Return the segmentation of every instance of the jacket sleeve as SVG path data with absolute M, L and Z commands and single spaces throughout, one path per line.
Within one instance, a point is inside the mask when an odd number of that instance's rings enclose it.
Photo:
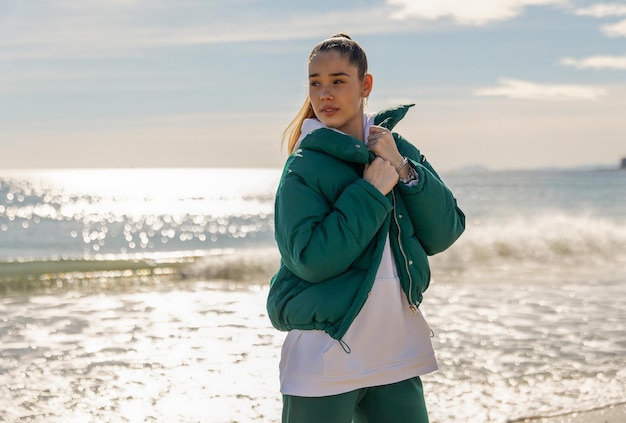
M 398 184 L 398 190 L 406 205 L 416 236 L 424 248 L 427 254 L 433 255 L 443 251 L 449 247 L 458 239 L 465 229 L 465 216 L 458 206 L 457 202 L 452 193 L 418 149 L 396 134 L 399 149 L 401 153 L 409 158 L 411 166 L 416 170 L 419 179 L 417 184 L 410 186 L 403 184 Z
M 362 179 L 358 179 L 346 186 L 334 200 L 326 198 L 311 178 L 303 177 L 294 172 L 286 172 L 278 189 L 275 202 L 275 236 L 282 259 L 286 267 L 297 276 L 309 282 L 316 283 L 345 272 L 372 240 L 393 208 L 391 202 L 371 184 Z

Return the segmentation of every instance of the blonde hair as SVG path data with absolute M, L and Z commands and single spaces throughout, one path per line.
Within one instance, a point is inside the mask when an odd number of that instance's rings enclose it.
M 319 53 L 335 50 L 348 59 L 349 63 L 357 67 L 359 78 L 363 79 L 367 73 L 368 67 L 367 58 L 365 53 L 361 46 L 345 34 L 340 33 L 332 36 L 316 45 L 309 56 L 308 63 Z M 283 144 L 287 141 L 287 149 L 289 154 L 293 153 L 300 136 L 302 125 L 305 119 L 315 117 L 315 114 L 308 94 L 307 94 L 303 105 L 299 111 L 283 132 Z

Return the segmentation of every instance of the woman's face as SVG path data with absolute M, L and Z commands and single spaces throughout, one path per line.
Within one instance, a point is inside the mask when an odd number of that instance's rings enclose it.
M 324 125 L 341 131 L 356 138 L 363 140 L 363 99 L 369 95 L 372 87 L 372 77 L 368 74 L 363 79 L 359 79 L 358 68 L 354 65 L 350 64 L 347 58 L 339 53 L 333 50 L 316 54 L 309 64 L 309 96 L 315 115 Z

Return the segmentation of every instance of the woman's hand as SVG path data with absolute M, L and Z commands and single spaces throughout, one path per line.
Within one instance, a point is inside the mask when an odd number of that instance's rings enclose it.
M 370 164 L 366 164 L 364 170 L 363 178 L 374 186 L 384 195 L 388 194 L 398 182 L 398 173 L 393 165 L 380 157 L 376 157 Z
M 368 141 L 367 148 L 371 151 L 378 157 L 388 161 L 396 170 L 401 168 L 404 158 L 398 151 L 394 138 L 390 131 L 385 128 L 378 126 L 370 126 L 370 133 L 368 136 Z M 400 171 L 399 178 L 407 178 L 409 169 L 406 165 L 405 168 Z

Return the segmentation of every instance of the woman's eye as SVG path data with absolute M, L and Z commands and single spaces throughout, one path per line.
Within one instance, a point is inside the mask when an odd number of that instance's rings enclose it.
M 314 82 L 316 81 L 312 82 L 311 81 L 310 86 L 311 86 L 315 87 L 320 85 L 319 82 Z
M 341 80 L 338 80 L 334 81 L 334 84 L 341 84 L 345 81 Z

